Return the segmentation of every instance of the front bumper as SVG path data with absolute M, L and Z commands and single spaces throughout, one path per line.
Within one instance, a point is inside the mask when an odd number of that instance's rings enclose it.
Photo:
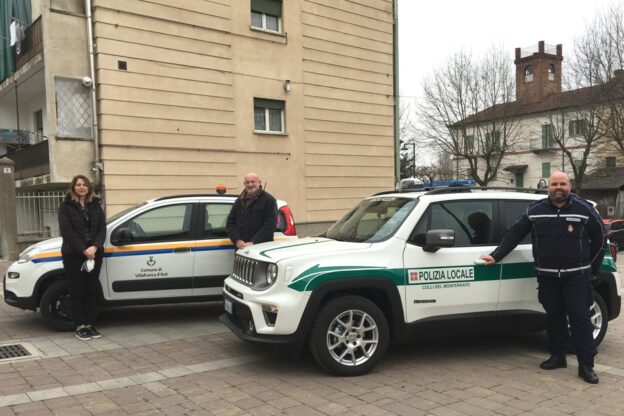
M 246 341 L 274 344 L 291 344 L 296 345 L 302 343 L 301 336 L 297 333 L 286 335 L 274 335 L 260 334 L 256 332 L 255 325 L 251 311 L 247 305 L 238 301 L 233 297 L 224 291 L 224 301 L 228 301 L 232 303 L 232 313 L 227 312 L 219 316 L 219 320 L 238 337 Z
M 3 294 L 5 302 L 9 305 L 15 307 L 26 310 L 36 311 L 37 308 L 36 299 L 34 296 L 28 297 L 19 297 L 13 292 L 6 289 L 7 274 L 5 273 L 3 280 Z

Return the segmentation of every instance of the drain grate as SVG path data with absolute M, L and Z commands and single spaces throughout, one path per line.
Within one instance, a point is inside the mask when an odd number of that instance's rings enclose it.
M 9 345 L 0 346 L 0 360 L 10 359 L 22 357 L 30 356 L 31 354 L 25 347 L 20 344 L 15 344 Z

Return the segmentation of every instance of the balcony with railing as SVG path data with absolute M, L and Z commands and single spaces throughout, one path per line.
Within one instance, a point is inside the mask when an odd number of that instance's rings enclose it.
M 531 138 L 529 143 L 530 145 L 530 151 L 534 153 L 550 152 L 558 149 L 558 145 L 556 143 L 554 139 L 546 139 L 539 137 L 535 138 Z
M 40 132 L 34 132 L 25 130 L 7 129 L 0 129 L 0 155 L 8 157 L 15 162 L 15 179 L 23 179 L 32 177 L 45 175 L 50 173 L 49 158 L 49 150 L 47 138 Z
M 42 21 L 41 16 L 24 30 L 24 39 L 20 40 L 19 54 L 18 52 L 18 48 L 14 48 L 14 55 L 15 69 L 16 71 L 24 65 L 31 59 L 39 53 L 43 51 L 43 46 Z

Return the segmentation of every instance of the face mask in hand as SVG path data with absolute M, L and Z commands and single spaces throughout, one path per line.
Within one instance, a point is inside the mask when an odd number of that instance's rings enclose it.
M 86 260 L 83 264 L 81 268 L 81 271 L 91 272 L 94 269 L 95 261 L 91 259 L 90 260 Z

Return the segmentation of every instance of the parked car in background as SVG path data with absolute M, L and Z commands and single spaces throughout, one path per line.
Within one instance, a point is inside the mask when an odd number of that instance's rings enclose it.
M 100 274 L 99 301 L 102 306 L 170 303 L 221 300 L 223 281 L 232 271 L 235 250 L 226 233 L 226 220 L 236 198 L 232 195 L 215 194 L 211 195 L 187 195 L 163 197 L 147 201 L 114 215 L 107 220 L 107 233 L 104 249 L 104 262 Z M 45 321 L 55 330 L 72 330 L 74 325 L 71 319 L 68 284 L 63 268 L 61 253 L 62 237 L 40 242 L 27 248 L 9 268 L 4 277 L 4 300 L 11 306 L 35 311 L 39 308 Z M 296 227 L 291 211 L 286 202 L 278 200 L 278 220 L 274 236 L 275 240 L 296 238 Z
M 607 230 L 608 236 L 611 242 L 615 244 L 618 251 L 624 249 L 624 219 L 604 219 L 603 221 Z

